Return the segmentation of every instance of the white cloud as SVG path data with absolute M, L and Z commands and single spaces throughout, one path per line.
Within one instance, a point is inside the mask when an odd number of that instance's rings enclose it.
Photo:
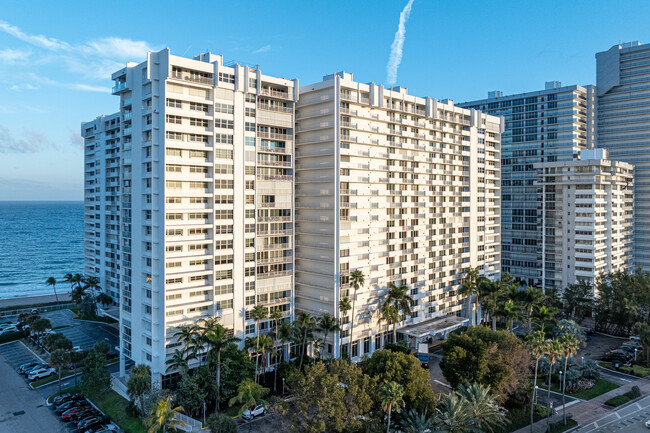
M 13 36 L 29 44 L 55 51 L 64 50 L 68 50 L 72 47 L 68 43 L 41 35 L 29 35 L 23 32 L 17 27 L 9 24 L 3 21 L 0 21 L 0 29 Z
M 88 79 L 109 79 L 112 72 L 123 67 L 127 60 L 137 61 L 145 59 L 147 52 L 156 49 L 145 41 L 139 41 L 117 37 L 106 37 L 75 44 L 42 35 L 31 35 L 24 32 L 20 29 L 3 21 L 0 21 L 0 30 L 13 36 L 33 46 L 47 50 L 39 55 L 39 64 L 45 63 L 52 64 L 56 63 L 65 65 L 68 71 L 79 74 Z M 15 50 L 0 51 L 0 61 L 5 57 L 16 60 L 20 58 L 22 54 Z M 79 90 L 89 90 L 87 87 Z
M 267 52 L 271 50 L 271 45 L 266 45 L 261 47 L 256 50 L 253 51 L 253 54 L 257 54 Z
M 35 153 L 47 148 L 58 148 L 58 146 L 44 135 L 37 132 L 27 130 L 23 130 L 23 138 L 15 138 L 6 127 L 0 125 L 0 153 Z
M 12 49 L 6 49 L 4 50 L 0 50 L 0 61 L 5 63 L 12 64 L 16 63 L 20 61 L 26 61 L 31 54 L 31 50 L 26 50 L 24 51 Z
M 388 63 L 386 67 L 387 73 L 387 84 L 392 85 L 396 84 L 397 80 L 397 71 L 401 63 L 406 30 L 405 25 L 409 18 L 412 6 L 414 0 L 409 0 L 408 2 L 400 14 L 398 29 L 395 35 L 394 40 L 391 46 L 391 50 Z
M 28 83 L 25 83 L 21 84 L 11 85 L 10 90 L 18 91 L 25 90 L 38 90 L 38 87 L 34 86 Z
M 61 82 L 45 77 L 39 76 L 33 73 L 29 73 L 25 75 L 32 81 L 41 85 L 65 88 L 73 90 L 78 90 L 82 91 L 95 92 L 110 93 L 111 89 L 108 87 L 97 86 L 84 84 L 80 83 L 73 83 Z
M 65 86 L 70 86 L 70 88 L 78 90 L 92 92 L 111 93 L 111 88 L 107 87 L 94 86 L 90 85 L 82 84 L 62 84 Z

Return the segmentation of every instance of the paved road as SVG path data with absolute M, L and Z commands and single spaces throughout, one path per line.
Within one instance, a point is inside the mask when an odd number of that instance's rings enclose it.
M 14 369 L 13 362 L 19 362 L 20 357 L 19 350 L 7 350 L 4 344 L 0 358 L 0 416 L 0 433 L 44 432 L 51 433 L 64 433 L 68 431 L 58 420 L 46 405 L 43 397 L 39 394 L 29 390 L 25 381 Z M 9 362 L 5 359 L 4 353 L 8 353 L 13 361 Z
M 576 430 L 576 433 L 639 433 L 648 431 L 644 424 L 646 420 L 650 419 L 650 395 L 632 404 L 611 413 L 590 424 L 581 427 Z
M 57 302 L 57 297 L 53 294 L 51 295 L 46 295 L 26 297 L 3 299 L 0 300 L 0 307 L 8 307 L 28 305 L 32 305 L 44 303 Z M 58 293 L 58 301 L 70 301 L 70 293 L 65 292 L 63 293 Z M 62 292 L 66 289 L 60 289 Z

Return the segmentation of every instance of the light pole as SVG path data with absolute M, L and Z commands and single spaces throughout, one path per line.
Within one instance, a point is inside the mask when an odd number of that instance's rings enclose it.
M 584 356 L 581 356 L 582 366 L 584 369 Z
M 203 403 L 203 424 L 205 424 L 205 408 L 206 410 L 205 400 Z
M 285 378 L 282 378 L 282 393 L 284 396 L 285 392 Z
M 535 405 L 537 405 L 538 401 L 538 394 L 539 396 L 538 390 L 539 388 L 536 384 L 535 387 Z
M 636 362 L 637 358 L 637 349 L 635 346 L 634 353 L 634 359 Z

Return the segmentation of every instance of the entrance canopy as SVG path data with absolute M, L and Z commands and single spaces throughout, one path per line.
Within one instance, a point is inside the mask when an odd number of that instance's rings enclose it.
M 414 339 L 419 342 L 424 340 L 428 337 L 433 338 L 446 338 L 447 335 L 454 330 L 469 323 L 469 319 L 451 315 L 441 317 L 421 322 L 401 328 L 399 331 L 409 337 Z

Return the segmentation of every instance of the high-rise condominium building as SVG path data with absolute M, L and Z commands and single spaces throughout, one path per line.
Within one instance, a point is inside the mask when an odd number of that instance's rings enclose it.
M 104 251 L 118 255 L 121 357 L 151 366 L 154 381 L 163 380 L 167 369 L 165 362 L 180 344 L 175 334 L 178 326 L 196 323 L 209 317 L 220 316 L 220 323 L 242 339 L 259 331 L 250 316 L 251 309 L 257 305 L 280 310 L 288 319 L 293 313 L 293 129 L 297 82 L 263 75 L 258 68 L 224 64 L 221 56 L 206 54 L 190 59 L 174 56 L 167 50 L 148 53 L 147 60 L 139 64 L 131 63 L 111 76 L 115 82 L 112 94 L 120 96 L 119 130 L 115 146 L 95 148 L 87 137 L 86 164 L 101 179 L 98 188 L 104 188 L 103 177 L 115 173 L 105 185 L 113 189 L 110 201 L 95 203 L 94 220 L 104 229 L 110 221 L 110 237 L 90 236 L 92 218 L 87 221 L 88 256 L 94 241 L 95 263 L 105 261 Z M 100 190 L 86 189 L 86 200 L 94 199 Z M 108 283 L 100 266 L 101 285 Z M 261 329 L 269 328 L 271 323 L 261 322 Z
M 542 272 L 546 287 L 564 288 L 578 281 L 594 284 L 599 275 L 620 270 L 631 271 L 633 267 L 633 221 L 634 209 L 633 188 L 634 184 L 633 165 L 609 160 L 605 149 L 581 150 L 580 160 L 538 163 L 534 165 L 539 174 L 537 183 L 541 188 L 540 192 L 542 220 L 542 256 L 546 258 Z
M 463 322 L 456 317 L 467 304 L 458 292 L 466 269 L 472 265 L 490 278 L 498 278 L 500 271 L 500 119 L 477 111 L 459 108 L 451 102 L 412 96 L 403 88 L 388 89 L 380 85 L 356 83 L 352 75 L 342 72 L 324 77 L 322 82 L 301 87 L 296 126 L 296 268 L 295 285 L 296 309 L 319 315 L 327 313 L 344 320 L 343 330 L 328 338 L 323 350 L 337 356 L 347 352 L 352 338 L 350 357 L 356 359 L 381 347 L 392 335 L 392 326 L 378 321 L 389 283 L 408 285 L 410 295 L 414 300 L 411 315 L 397 323 L 400 332 L 414 341 L 443 333 Z M 365 275 L 365 284 L 355 293 L 349 276 L 358 269 Z M 340 300 L 350 298 L 353 311 L 340 312 Z
M 598 126 L 598 146 L 608 150 L 611 158 L 633 164 L 635 168 L 635 236 L 634 247 L 635 263 L 641 265 L 645 271 L 650 271 L 650 44 L 642 45 L 638 41 L 615 45 L 607 51 L 596 54 L 597 66 Z
M 111 115 L 101 116 L 92 121 L 83 123 L 81 129 L 85 150 L 84 175 L 84 275 L 97 277 L 101 282 L 102 290 L 118 304 L 120 297 L 120 227 L 121 141 L 121 117 L 119 112 Z
M 537 226 L 541 216 L 539 206 L 534 165 L 538 163 L 578 160 L 580 150 L 593 147 L 595 133 L 594 106 L 594 86 L 562 86 L 558 81 L 546 82 L 545 90 L 505 96 L 499 91 L 489 92 L 488 98 L 459 104 L 464 107 L 477 109 L 489 114 L 503 116 L 505 125 L 502 141 L 502 271 L 510 273 L 514 278 L 528 285 L 543 286 L 541 234 Z

